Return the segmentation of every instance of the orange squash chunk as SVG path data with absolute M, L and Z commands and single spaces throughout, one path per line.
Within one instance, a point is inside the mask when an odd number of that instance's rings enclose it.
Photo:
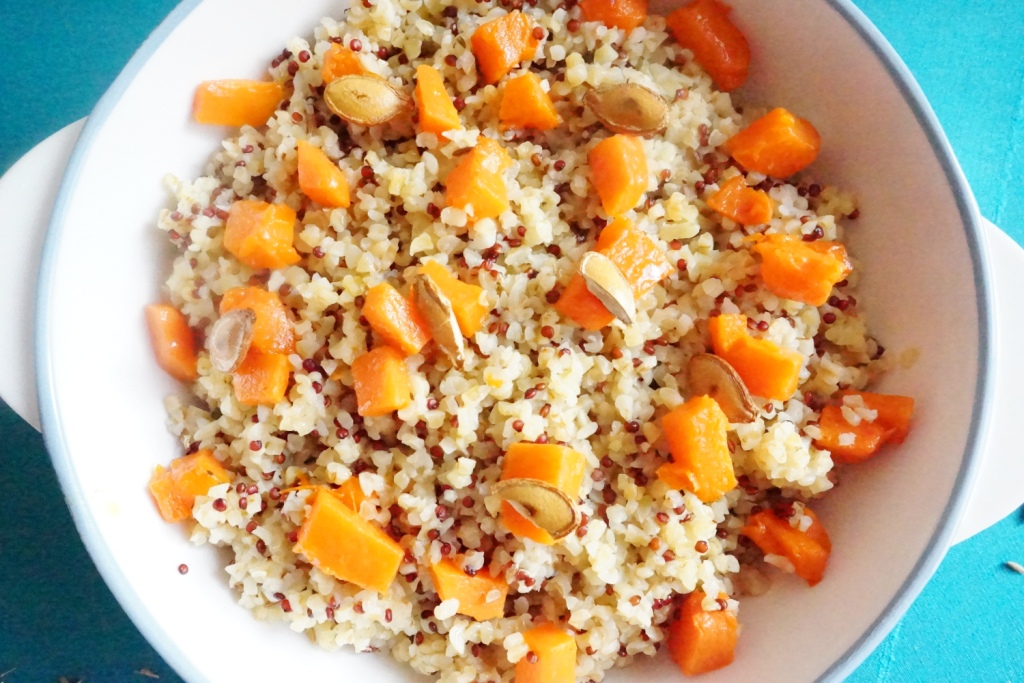
M 193 334 L 184 315 L 171 305 L 161 304 L 150 304 L 145 307 L 145 316 L 151 343 L 158 365 L 166 372 L 179 381 L 190 382 L 198 379 L 197 360 Z
M 443 265 L 435 261 L 426 261 L 419 271 L 428 276 L 448 298 L 452 305 L 456 319 L 462 333 L 466 337 L 471 337 L 479 331 L 488 312 L 487 305 L 481 302 L 482 288 L 476 285 L 461 282 Z
M 764 224 L 771 220 L 774 210 L 774 203 L 767 193 L 747 186 L 742 176 L 735 176 L 723 184 L 707 201 L 708 206 L 720 214 L 744 226 Z
M 297 217 L 295 211 L 286 205 L 272 204 L 257 200 L 241 200 L 235 202 L 230 209 L 223 236 L 224 248 L 242 263 L 254 269 L 268 268 L 273 269 L 283 268 L 298 263 L 301 258 L 293 246 L 294 228 Z
M 670 13 L 666 18 L 667 27 L 678 42 L 693 53 L 696 61 L 711 77 L 721 90 L 728 92 L 740 87 L 747 78 L 750 60 L 750 50 L 744 35 L 728 18 L 732 8 L 719 0 L 696 0 Z
M 803 170 L 815 160 L 820 150 L 821 141 L 819 133 L 809 121 L 797 117 L 785 109 L 777 108 L 759 118 L 727 140 L 723 146 L 744 169 L 780 178 L 784 178 Z
M 213 486 L 229 482 L 231 478 L 230 474 L 213 455 L 212 451 L 205 449 L 173 460 L 167 469 L 157 465 L 149 483 L 149 490 L 161 516 L 167 522 L 180 522 L 190 517 L 196 497 L 206 495 Z
M 325 85 L 343 76 L 350 75 L 359 75 L 367 73 L 358 55 L 347 47 L 337 43 L 333 43 L 325 54 L 321 70 L 322 80 Z
M 294 551 L 303 556 L 318 569 L 336 578 L 382 594 L 387 592 L 404 557 L 404 550 L 386 534 L 332 495 L 324 495 L 315 491 L 311 509 L 300 527 Z
M 434 133 L 438 135 L 449 130 L 460 129 L 462 125 L 457 111 L 445 88 L 443 77 L 437 69 L 427 65 L 419 65 L 416 70 L 416 85 L 414 94 L 418 109 L 418 124 L 421 131 Z
M 285 98 L 285 89 L 283 83 L 248 80 L 219 80 L 202 82 L 196 90 L 193 101 L 193 116 L 198 123 L 239 127 L 245 125 L 256 127 L 264 125 Z
M 362 504 L 367 498 L 361 487 L 357 476 L 353 475 L 348 479 L 337 489 L 331 489 L 331 493 L 350 509 L 359 513 Z
M 386 283 L 382 283 L 369 290 L 365 296 L 365 301 L 362 311 L 372 329 L 383 341 L 407 355 L 417 354 L 431 338 L 428 326 L 420 312 L 410 300 L 404 297 L 393 287 Z
M 507 188 L 503 173 L 511 165 L 512 160 L 500 144 L 482 135 L 473 149 L 464 155 L 460 162 L 449 173 L 445 181 L 445 201 L 447 206 L 468 210 L 467 207 L 472 206 L 472 220 L 487 218 L 496 218 L 508 208 Z
M 595 249 L 609 258 L 624 275 L 636 298 L 642 297 L 672 272 L 673 266 L 662 250 L 649 236 L 626 219 L 617 219 L 602 230 Z M 588 289 L 582 276 L 577 273 L 573 277 L 555 305 L 557 310 L 587 330 L 601 329 L 613 321 L 614 317 Z
M 786 558 L 793 564 L 796 574 L 812 587 L 820 582 L 824 574 L 831 550 L 831 543 L 826 531 L 812 511 L 805 507 L 804 514 L 812 518 L 812 524 L 805 532 L 791 526 L 788 520 L 780 518 L 773 510 L 764 510 L 749 517 L 741 533 L 750 538 L 766 554 L 778 555 Z
M 499 112 L 499 119 L 502 130 L 531 128 L 538 130 L 550 130 L 561 124 L 562 120 L 555 108 L 549 95 L 542 87 L 540 78 L 535 74 L 530 72 L 507 81 L 505 85 Z
M 752 338 L 746 330 L 746 316 L 739 314 L 724 314 L 711 319 L 709 325 L 714 353 L 733 366 L 752 394 L 772 400 L 788 400 L 795 392 L 799 383 L 799 373 L 805 359 L 799 352 L 781 347 L 768 340 Z
M 762 257 L 761 274 L 767 288 L 778 296 L 815 306 L 821 306 L 827 301 L 835 284 L 846 278 L 852 269 L 845 247 L 837 242 L 821 241 L 807 242 L 795 235 L 773 234 L 761 236 L 752 248 Z
M 902 444 L 909 432 L 911 420 L 913 416 L 915 403 L 913 398 L 900 395 L 890 395 L 859 391 L 844 391 L 839 394 L 840 398 L 850 395 L 860 396 L 868 409 L 877 411 L 876 421 L 892 432 L 886 442 Z
M 280 402 L 284 399 L 291 373 L 291 367 L 287 354 L 275 353 L 264 353 L 251 347 L 242 363 L 233 375 L 233 384 L 236 400 L 247 405 L 272 405 Z
M 242 286 L 227 290 L 222 297 L 219 309 L 222 315 L 232 310 L 249 308 L 256 316 L 253 328 L 251 348 L 267 353 L 289 354 L 295 352 L 295 342 L 292 324 L 285 306 L 278 295 L 258 287 Z
M 597 297 L 588 290 L 585 280 L 580 273 L 575 273 L 555 304 L 555 308 L 563 315 L 569 318 L 585 330 L 592 331 L 601 329 L 612 323 L 614 317 L 600 301 Z
M 562 628 L 552 623 L 547 623 L 524 631 L 523 636 L 526 644 L 535 657 L 525 656 L 516 662 L 514 679 L 516 683 L 574 683 L 577 649 L 575 639 Z
M 738 620 L 734 613 L 728 610 L 706 611 L 701 607 L 706 594 L 702 591 L 694 591 L 683 600 L 679 616 L 669 625 L 668 648 L 673 660 L 686 676 L 693 676 L 719 669 L 732 663 L 739 632 Z
M 558 488 L 574 500 L 578 497 L 584 474 L 585 460 L 583 455 L 572 449 L 564 446 L 519 442 L 510 445 L 504 456 L 501 480 L 524 478 L 538 479 Z M 520 513 L 507 501 L 502 502 L 502 520 L 507 529 L 516 536 L 528 538 L 540 544 L 553 545 L 555 540 L 549 533 L 536 525 Z
M 487 22 L 475 30 L 471 38 L 471 49 L 476 59 L 477 65 L 486 83 L 493 84 L 499 81 L 521 62 L 532 57 L 536 51 L 540 41 L 533 36 L 534 22 L 530 17 L 518 11 L 514 11 Z
M 405 407 L 412 402 L 412 391 L 407 367 L 401 353 L 390 346 L 379 346 L 353 360 L 351 369 L 357 401 L 357 413 L 364 417 L 385 415 Z
M 444 558 L 439 563 L 430 565 L 429 572 L 435 588 L 441 600 L 457 599 L 459 603 L 457 613 L 468 616 L 479 621 L 500 618 L 504 615 L 504 606 L 509 586 L 503 578 L 492 576 L 490 570 L 482 571 L 473 576 L 468 575 L 452 558 Z
M 323 150 L 300 139 L 297 144 L 297 162 L 299 186 L 303 194 L 324 207 L 339 208 L 346 208 L 350 206 L 350 189 L 348 181 L 341 169 L 330 159 Z
M 728 420 L 716 402 L 708 396 L 694 396 L 662 418 L 662 425 L 674 461 L 663 465 L 658 470 L 658 477 L 673 488 L 689 490 L 705 503 L 714 502 L 737 485 L 727 441 Z
M 856 426 L 849 423 L 844 417 L 840 406 L 832 405 L 824 407 L 820 416 L 818 426 L 821 436 L 813 441 L 816 447 L 830 451 L 834 459 L 841 462 L 852 463 L 862 462 L 877 453 L 882 444 L 886 442 L 891 431 L 878 421 L 868 422 L 863 420 Z
M 662 250 L 644 231 L 637 228 L 627 219 L 617 219 L 603 229 L 598 238 L 596 250 L 608 257 L 620 270 L 632 288 L 635 297 L 641 297 L 649 292 L 658 283 L 666 278 L 674 269 L 673 265 Z
M 584 20 L 590 22 L 600 22 L 609 27 L 622 29 L 628 33 L 633 29 L 643 24 L 646 18 L 648 10 L 648 0 L 581 0 L 579 6 Z
M 840 397 L 852 395 L 860 396 L 868 409 L 877 411 L 877 417 L 872 421 L 863 420 L 855 426 L 846 420 L 840 405 L 827 406 L 822 410 L 818 426 L 822 435 L 813 442 L 819 448 L 830 451 L 834 459 L 847 463 L 859 463 L 876 454 L 884 443 L 902 443 L 907 435 L 914 408 L 914 399 L 905 396 L 876 394 L 868 392 L 841 392 Z
M 591 181 L 597 192 L 604 210 L 610 216 L 617 217 L 634 208 L 646 192 L 648 181 L 648 169 L 642 140 L 635 136 L 617 134 L 603 140 L 593 147 L 588 154 Z

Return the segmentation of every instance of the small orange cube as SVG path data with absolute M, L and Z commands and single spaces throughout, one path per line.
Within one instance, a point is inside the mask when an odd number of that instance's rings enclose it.
M 412 402 L 412 391 L 407 367 L 401 352 L 389 346 L 379 346 L 355 359 L 351 367 L 357 402 L 357 411 L 360 416 L 368 417 L 385 415 L 405 407 Z
M 504 605 L 508 590 L 508 585 L 503 578 L 492 576 L 489 570 L 481 571 L 473 576 L 468 575 L 452 558 L 443 558 L 440 562 L 429 567 L 430 576 L 441 600 L 458 599 L 459 603 L 457 613 L 471 617 L 479 621 L 500 618 L 504 615 Z
M 515 664 L 515 683 L 574 683 L 576 679 L 575 673 L 577 650 L 575 639 L 563 629 L 550 622 L 530 629 L 522 634 L 531 654 L 522 658 Z
M 212 451 L 206 449 L 175 459 L 167 469 L 157 466 L 149 482 L 149 490 L 161 516 L 167 522 L 178 522 L 187 519 L 191 516 L 196 497 L 206 495 L 213 486 L 229 482 L 232 476 L 213 455 Z
M 291 373 L 291 366 L 287 355 L 278 353 L 264 353 L 251 347 L 245 358 L 233 375 L 234 392 L 237 400 L 246 405 L 273 405 L 284 400 Z
M 300 527 L 294 551 L 303 556 L 318 569 L 336 578 L 379 593 L 386 593 L 396 576 L 405 554 L 403 548 L 381 530 L 345 505 L 335 496 L 318 491 L 306 518 Z
M 257 200 L 239 200 L 232 205 L 225 227 L 223 239 L 224 248 L 244 264 L 255 269 L 269 268 L 274 269 L 282 268 L 299 263 L 300 257 L 293 245 L 294 227 L 297 217 L 294 210 L 284 204 L 271 204 Z
M 193 116 L 198 123 L 239 127 L 245 125 L 256 127 L 263 126 L 274 113 L 285 98 L 285 88 L 283 83 L 248 80 L 220 80 L 203 82 L 198 86 L 193 99 Z

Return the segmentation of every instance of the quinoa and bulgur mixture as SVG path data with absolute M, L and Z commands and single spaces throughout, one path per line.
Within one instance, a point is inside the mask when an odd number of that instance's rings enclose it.
M 724 144 L 767 110 L 741 110 L 655 14 L 628 30 L 589 20 L 577 2 L 364 0 L 319 23 L 311 37 L 291 39 L 270 65 L 269 77 L 285 95 L 265 125 L 236 127 L 196 180 L 166 179 L 175 199 L 157 223 L 178 249 L 165 294 L 197 339 L 188 395 L 167 398 L 168 423 L 189 457 L 204 453 L 214 485 L 185 501 L 192 542 L 231 548 L 227 577 L 241 604 L 261 619 L 282 620 L 323 647 L 384 652 L 443 682 L 508 681 L 549 654 L 525 634 L 547 623 L 571 643 L 575 681 L 600 681 L 608 670 L 665 647 L 673 621 L 688 609 L 725 615 L 734 637 L 739 597 L 763 592 L 781 569 L 817 583 L 786 555 L 786 545 L 749 530 L 765 513 L 827 554 L 828 538 L 806 504 L 836 485 L 833 452 L 854 451 L 876 426 L 875 445 L 903 438 L 886 425 L 878 395 L 856 393 L 881 373 L 883 348 L 870 336 L 854 293 L 858 269 L 846 267 L 820 306 L 782 297 L 762 277 L 764 235 L 793 236 L 798 244 L 832 244 L 858 212 L 851 196 L 806 174 L 790 180 L 758 174 L 731 157 Z M 737 334 L 796 362 L 792 395 L 764 399 L 737 360 L 729 420 L 717 418 L 728 468 L 724 492 L 707 495 L 698 473 L 679 486 L 680 454 L 665 433 L 671 414 L 720 415 L 716 402 L 694 396 L 691 359 L 711 349 L 714 320 L 747 322 Z M 559 301 L 601 234 L 618 220 L 646 245 L 659 273 L 620 318 L 587 331 Z M 550 494 L 570 501 L 573 523 L 542 543 L 511 532 L 500 491 L 510 449 L 527 444 L 566 448 L 535 452 L 578 458 L 578 490 Z M 218 369 L 208 350 L 214 325 L 232 309 L 243 309 L 241 353 L 262 343 L 261 316 L 277 316 L 292 332 L 275 354 L 285 378 L 279 399 L 265 400 L 240 378 L 239 357 Z M 402 113 L 374 126 L 346 122 L 326 103 L 325 60 L 332 51 L 360 74 L 390 87 Z M 239 206 L 280 208 L 294 227 L 283 267 L 253 267 L 224 236 Z M 612 217 L 592 181 L 593 148 L 612 137 L 630 137 L 646 164 L 639 201 Z M 393 557 L 397 575 L 342 581 L 309 519 L 322 512 L 369 536 L 368 556 Z M 663 129 L 632 137 L 614 134 L 586 98 L 628 81 L 661 98 L 666 108 Z M 445 320 L 426 315 L 426 342 L 410 349 L 379 331 L 397 316 L 424 306 L 424 269 L 440 267 L 474 292 L 471 302 L 444 301 Z M 492 84 L 481 74 L 470 36 L 511 12 L 526 18 L 531 52 Z M 477 150 L 497 143 L 509 163 L 472 170 L 500 178 L 508 202 L 492 217 L 452 201 L 449 174 Z M 557 115 L 547 128 L 504 125 L 502 100 L 511 79 L 533 73 Z M 426 132 L 413 90 L 425 64 L 439 72 L 461 126 L 442 133 Z M 350 197 L 333 208 L 311 199 L 298 181 L 299 146 L 343 172 Z M 767 221 L 743 226 L 708 204 L 733 178 L 769 199 Z M 389 355 L 361 381 L 387 383 L 395 372 L 408 384 L 395 410 L 370 410 L 355 388 L 360 360 L 384 348 Z M 440 568 L 492 582 L 475 606 L 439 595 Z M 401 304 L 382 317 L 368 311 L 382 282 L 397 290 Z M 831 450 L 823 447 L 828 406 L 845 422 Z M 479 328 L 466 336 L 454 304 L 482 311 Z M 457 340 L 438 337 L 444 323 Z

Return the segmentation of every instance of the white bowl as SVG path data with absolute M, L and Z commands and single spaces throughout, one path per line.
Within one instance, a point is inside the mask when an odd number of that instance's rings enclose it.
M 933 572 L 949 543 L 973 469 L 990 401 L 991 338 L 986 259 L 976 206 L 935 118 L 906 69 L 874 28 L 846 0 L 733 0 L 736 21 L 751 40 L 755 60 L 748 84 L 739 95 L 745 101 L 785 106 L 814 121 L 825 142 L 815 175 L 858 193 L 863 216 L 847 234 L 864 272 L 862 295 L 874 329 L 891 353 L 915 348 L 921 355 L 915 365 L 887 376 L 880 389 L 915 396 L 919 405 L 913 434 L 898 451 L 862 465 L 819 505 L 835 547 L 827 578 L 812 590 L 797 581 L 784 581 L 766 596 L 742 601 L 743 632 L 734 665 L 702 679 L 708 681 L 839 680 L 859 663 L 891 628 Z M 159 180 L 169 171 L 185 177 L 197 175 L 223 131 L 197 126 L 189 118 L 188 104 L 196 83 L 212 77 L 257 77 L 289 36 L 307 34 L 320 17 L 337 8 L 325 0 L 250 0 L 242 12 L 233 0 L 188 1 L 175 10 L 137 54 L 93 112 L 69 165 L 45 245 L 37 308 L 37 370 L 44 434 L 76 522 L 101 572 L 134 622 L 175 669 L 189 681 L 310 679 L 330 670 L 379 682 L 414 680 L 410 672 L 384 657 L 323 652 L 279 623 L 259 623 L 235 604 L 223 571 L 224 560 L 208 547 L 193 548 L 180 528 L 161 523 L 144 488 L 153 467 L 180 453 L 164 426 L 163 397 L 178 388 L 155 367 L 143 332 L 142 308 L 157 298 L 170 260 L 153 220 L 167 198 Z M 676 681 L 681 676 L 665 657 L 611 675 L 608 680 Z M 183 561 L 192 569 L 185 577 L 176 571 Z

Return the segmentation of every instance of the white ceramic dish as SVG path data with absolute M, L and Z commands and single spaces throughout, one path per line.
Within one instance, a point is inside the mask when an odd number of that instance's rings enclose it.
M 955 530 L 980 451 L 993 393 L 989 268 L 976 207 L 930 109 L 897 57 L 857 10 L 842 0 L 734 0 L 736 20 L 751 38 L 756 54 L 746 99 L 790 107 L 815 122 L 826 143 L 815 174 L 859 193 L 864 214 L 849 239 L 864 263 L 863 300 L 872 313 L 874 329 L 892 350 L 921 350 L 918 363 L 887 378 L 881 389 L 916 396 L 919 408 L 914 432 L 897 456 L 868 461 L 820 506 L 836 547 L 827 579 L 813 590 L 786 580 L 766 597 L 743 601 L 744 632 L 734 665 L 703 680 L 839 680 L 866 656 L 905 610 L 936 567 Z M 152 466 L 179 454 L 163 426 L 162 397 L 176 387 L 155 368 L 142 331 L 141 308 L 157 298 L 168 261 L 152 219 L 167 200 L 159 180 L 165 172 L 195 176 L 223 133 L 190 124 L 187 109 L 195 83 L 210 77 L 256 76 L 288 36 L 307 32 L 334 5 L 323 0 L 252 0 L 242 15 L 232 0 L 209 0 L 181 5 L 149 40 L 92 114 L 71 160 L 47 236 L 39 279 L 36 356 L 41 416 L 47 443 L 77 523 L 101 571 L 130 616 L 174 667 L 191 681 L 221 681 L 238 674 L 234 652 L 275 652 L 248 676 L 257 680 L 297 680 L 333 670 L 378 681 L 412 680 L 411 674 L 384 658 L 322 652 L 278 624 L 261 624 L 235 605 L 221 570 L 223 558 L 188 545 L 181 530 L 160 522 L 143 488 Z M 673 665 L 662 660 L 613 674 L 608 680 L 679 680 Z M 185 578 L 176 573 L 181 561 L 193 568 Z

